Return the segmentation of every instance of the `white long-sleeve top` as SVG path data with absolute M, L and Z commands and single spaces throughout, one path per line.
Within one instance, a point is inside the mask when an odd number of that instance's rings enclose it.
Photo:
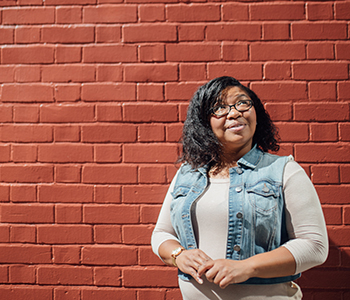
M 328 241 L 326 227 L 319 199 L 313 185 L 303 169 L 294 161 L 290 161 L 286 165 L 283 177 L 283 188 L 285 200 L 286 225 L 290 240 L 282 246 L 287 248 L 294 257 L 296 264 L 296 273 L 302 272 L 324 262 L 328 253 Z M 228 201 L 229 179 L 210 179 L 210 184 L 205 194 L 200 197 L 193 206 L 192 217 L 194 229 L 198 243 L 198 247 L 213 259 L 225 258 L 228 224 Z M 198 285 L 193 279 L 189 282 L 178 280 L 184 299 L 263 299 L 277 295 L 275 299 L 301 299 L 301 291 L 296 285 L 288 283 L 256 286 L 242 285 L 231 285 L 223 290 L 214 284 L 205 281 L 203 285 Z M 152 246 L 154 253 L 159 256 L 158 249 L 163 242 L 170 239 L 178 240 L 170 220 L 170 204 L 172 200 L 171 194 L 176 178 L 174 178 L 170 186 L 162 206 L 157 223 L 152 235 Z

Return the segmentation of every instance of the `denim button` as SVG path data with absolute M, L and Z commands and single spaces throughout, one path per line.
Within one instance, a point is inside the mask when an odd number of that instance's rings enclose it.
M 241 249 L 239 245 L 236 245 L 233 247 L 234 251 L 238 251 L 237 252 L 241 250 L 239 249 Z
M 241 219 L 243 216 L 244 215 L 240 212 L 239 211 L 236 215 L 237 218 Z
M 241 168 L 237 168 L 236 171 L 238 174 L 242 174 L 243 172 Z
M 236 187 L 235 190 L 237 193 L 241 192 L 242 191 L 242 187 Z

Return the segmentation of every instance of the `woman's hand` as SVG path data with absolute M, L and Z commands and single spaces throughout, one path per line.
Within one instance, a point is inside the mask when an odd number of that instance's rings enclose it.
M 243 282 L 249 279 L 252 275 L 254 271 L 253 264 L 252 266 L 248 260 L 241 260 L 241 261 L 226 259 L 219 259 L 215 260 L 208 261 L 201 266 L 198 270 L 198 276 L 201 277 L 204 273 L 209 282 L 213 282 L 223 288 L 227 287 L 230 284 Z
M 176 259 L 176 263 L 179 269 L 183 272 L 190 275 L 200 284 L 204 283 L 203 282 L 198 273 L 198 268 L 199 270 L 200 266 L 205 265 L 208 261 L 212 261 L 212 259 L 201 250 L 199 249 L 195 249 L 191 250 L 184 250 Z

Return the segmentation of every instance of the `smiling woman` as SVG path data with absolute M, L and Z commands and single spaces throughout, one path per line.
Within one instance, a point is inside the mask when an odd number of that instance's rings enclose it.
M 177 267 L 179 272 L 179 285 L 184 299 L 302 299 L 302 294 L 300 289 L 294 281 L 304 271 L 325 261 L 328 251 L 327 233 L 319 199 L 311 182 L 304 171 L 291 157 L 285 157 L 269 154 L 267 150 L 278 150 L 275 127 L 260 100 L 255 93 L 232 77 L 219 77 L 198 88 L 190 103 L 183 131 L 183 153 L 180 159 L 183 163 L 172 181 L 162 207 L 152 238 L 152 246 L 155 253 L 167 264 Z

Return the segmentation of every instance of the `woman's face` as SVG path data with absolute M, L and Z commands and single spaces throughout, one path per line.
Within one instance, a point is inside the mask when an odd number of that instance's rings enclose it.
M 212 130 L 223 146 L 224 153 L 239 152 L 242 150 L 246 153 L 252 148 L 252 143 L 257 123 L 256 122 L 256 113 L 253 105 L 248 111 L 242 112 L 238 112 L 233 106 L 227 115 L 220 117 L 213 115 L 210 118 L 210 123 Z M 222 104 L 232 105 L 241 100 L 250 100 L 250 97 L 240 87 L 231 87 L 226 93 L 225 99 Z

